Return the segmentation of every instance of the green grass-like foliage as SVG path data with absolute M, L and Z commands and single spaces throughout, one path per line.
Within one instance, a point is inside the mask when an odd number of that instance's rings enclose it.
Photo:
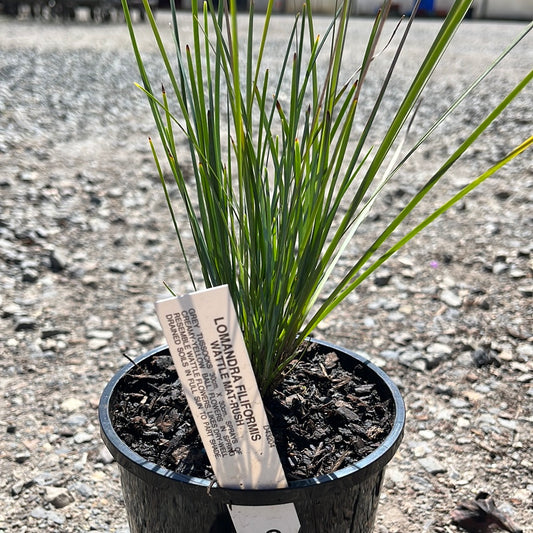
M 471 4 L 471 0 L 457 0 L 450 11 L 381 140 L 375 148 L 368 150 L 368 136 L 386 93 L 386 89 L 415 15 L 406 22 L 390 68 L 359 137 L 354 141 L 352 131 L 357 113 L 359 96 L 377 49 L 391 3 L 386 0 L 374 23 L 359 69 L 345 82 L 341 77 L 351 3 L 344 0 L 323 37 L 315 34 L 311 10 L 304 4 L 294 21 L 280 71 L 272 72 L 262 66 L 274 2 L 269 2 L 262 31 L 255 40 L 253 4 L 249 12 L 248 32 L 243 38 L 237 32 L 236 0 L 214 6 L 210 0 L 201 7 L 193 0 L 191 14 L 193 34 L 192 44 L 182 44 L 176 10 L 172 9 L 175 50 L 168 54 L 147 0 L 143 1 L 171 87 L 154 90 L 139 50 L 127 0 L 122 1 L 142 81 L 180 197 L 180 208 L 186 211 L 206 287 L 228 284 L 260 388 L 267 395 L 293 360 L 303 339 L 352 291 L 393 254 L 443 212 L 533 143 L 532 136 L 479 176 L 422 222 L 397 234 L 397 228 L 455 162 L 532 79 L 533 70 L 499 104 L 416 193 L 396 217 L 332 289 L 326 282 L 340 270 L 338 263 L 383 188 L 440 123 L 450 115 L 531 28 L 532 24 L 458 99 L 400 161 L 397 155 L 405 128 L 434 69 Z M 195 286 L 197 281 L 192 274 L 159 156 L 151 145 L 178 239 Z M 194 178 L 188 182 L 175 142 L 182 135 L 188 142 Z M 326 68 L 319 71 L 319 60 L 325 57 Z M 282 104 L 281 90 L 290 95 Z

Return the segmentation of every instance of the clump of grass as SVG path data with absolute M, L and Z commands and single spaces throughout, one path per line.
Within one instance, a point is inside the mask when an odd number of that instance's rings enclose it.
M 403 134 L 430 77 L 469 8 L 471 0 L 457 0 L 449 12 L 382 137 L 374 149 L 366 147 L 377 113 L 386 100 L 388 86 L 414 19 L 414 12 L 402 31 L 389 70 L 370 107 L 362 132 L 355 141 L 353 134 L 360 96 L 377 50 L 391 4 L 386 0 L 372 27 L 360 66 L 346 79 L 342 78 L 351 6 L 350 0 L 343 0 L 323 36 L 316 35 L 310 4 L 303 4 L 301 12 L 295 16 L 279 71 L 273 72 L 263 67 L 274 3 L 270 1 L 256 42 L 253 2 L 249 11 L 248 31 L 239 36 L 236 0 L 220 1 L 217 7 L 209 0 L 201 7 L 193 0 L 191 13 L 192 43 L 183 45 L 176 10 L 172 2 L 172 29 L 176 50 L 168 53 L 147 0 L 143 1 L 170 86 L 155 90 L 140 52 L 127 3 L 122 2 L 145 93 L 152 111 L 167 162 L 180 195 L 180 204 L 175 206 L 164 178 L 163 164 L 152 143 L 153 153 L 180 247 L 189 266 L 175 209 L 185 209 L 206 287 L 228 284 L 260 388 L 267 395 L 289 366 L 304 338 L 375 270 L 430 223 L 533 143 L 533 136 L 509 151 L 508 155 L 484 171 L 421 222 L 411 227 L 405 219 L 531 80 L 533 70 L 483 119 L 412 197 L 375 240 L 368 243 L 357 260 L 331 289 L 332 274 L 339 275 L 339 262 L 362 224 L 370 222 L 368 215 L 377 198 L 402 167 L 444 120 L 453 120 L 453 112 L 530 29 L 532 25 L 493 63 L 405 153 L 401 152 Z M 188 142 L 189 160 L 183 165 L 176 139 L 182 137 Z M 188 182 L 184 169 L 192 164 L 194 179 Z M 194 285 L 201 287 L 188 268 Z M 323 58 L 327 68 L 319 70 Z M 282 90 L 289 95 L 282 102 Z

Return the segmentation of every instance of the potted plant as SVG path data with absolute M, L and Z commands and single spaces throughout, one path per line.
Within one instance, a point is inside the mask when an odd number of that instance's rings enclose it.
M 374 148 L 368 144 L 377 113 L 387 99 L 390 80 L 414 19 L 416 10 L 406 23 L 390 67 L 377 94 L 368 95 L 364 92 L 392 1 L 385 0 L 371 31 L 359 68 L 346 77 L 344 47 L 349 35 L 351 1 L 344 0 L 323 36 L 317 36 L 310 6 L 304 5 L 292 24 L 278 71 L 264 67 L 274 1 L 269 1 L 257 39 L 253 3 L 250 8 L 245 40 L 239 40 L 237 1 L 191 5 L 192 43 L 183 44 L 176 8 L 171 2 L 175 55 L 169 55 L 147 1 L 143 0 L 163 65 L 164 88 L 155 90 L 139 47 L 126 0 L 121 0 L 142 81 L 181 206 L 179 212 L 156 146 L 150 139 L 155 162 L 177 236 L 194 288 L 228 286 L 251 363 L 272 423 L 275 442 L 289 457 L 281 458 L 285 468 L 295 467 L 287 488 L 259 490 L 227 489 L 201 473 L 209 469 L 193 423 L 179 417 L 185 410 L 166 347 L 154 349 L 120 371 L 106 387 L 99 407 L 103 438 L 120 465 L 125 500 L 132 532 L 233 531 L 228 506 L 265 507 L 295 505 L 302 532 L 322 531 L 370 532 L 373 524 L 384 468 L 395 452 L 402 437 L 405 412 L 398 390 L 381 370 L 355 354 L 308 338 L 320 322 L 391 256 L 451 206 L 533 144 L 532 136 L 484 171 L 427 217 L 398 233 L 421 201 L 532 79 L 532 71 L 484 118 L 388 223 L 377 239 L 365 244 L 358 260 L 347 267 L 341 260 L 364 223 L 370 223 L 373 206 L 404 165 L 530 29 L 532 25 L 449 108 L 411 147 L 403 152 L 406 131 L 430 77 L 469 8 L 471 0 L 455 0 L 414 79 L 401 98 L 379 143 Z M 287 436 L 294 427 L 308 426 L 316 441 L 297 453 Z M 166 458 L 157 459 L 141 442 L 146 435 L 156 435 L 156 446 Z M 358 104 L 363 97 L 373 99 L 370 111 L 359 126 Z M 182 225 L 184 213 L 196 254 L 191 255 Z M 187 159 L 179 145 L 180 136 L 189 151 Z M 118 429 L 121 409 L 126 433 Z M 281 410 L 287 415 L 284 422 L 274 420 Z M 165 462 L 172 454 L 179 469 Z M 320 370 L 305 367 L 309 360 Z M 347 437 L 348 446 L 335 446 Z M 326 379 L 326 389 L 316 383 Z

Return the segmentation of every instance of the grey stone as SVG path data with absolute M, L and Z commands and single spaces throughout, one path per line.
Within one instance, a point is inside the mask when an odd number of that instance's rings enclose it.
M 38 180 L 39 176 L 38 172 L 32 171 L 22 171 L 17 176 L 20 181 L 28 183 L 31 183 L 37 180 Z
M 389 313 L 387 317 L 389 321 L 394 322 L 403 322 L 401 321 L 405 320 L 405 316 L 403 313 L 399 312 L 395 311 L 397 312 L 393 312 Z
M 411 450 L 413 454 L 416 458 L 420 458 L 425 457 L 432 454 L 432 449 L 430 443 L 423 441 L 413 441 L 408 441 L 408 445 Z
M 452 399 L 451 397 L 449 402 L 452 407 L 459 410 L 462 409 L 467 409 L 471 407 L 470 403 L 466 400 L 462 398 L 453 397 Z
M 43 507 L 39 506 L 38 506 L 31 511 L 31 516 L 36 519 L 46 519 L 48 516 L 48 511 L 46 511 Z
M 72 413 L 78 410 L 86 404 L 81 398 L 71 397 L 65 399 L 60 405 L 61 410 L 67 412 Z
M 509 270 L 509 266 L 505 263 L 501 262 L 496 262 L 492 267 L 492 272 L 497 275 L 501 275 Z
M 448 355 L 452 353 L 452 347 L 446 344 L 440 343 L 441 342 L 436 342 L 427 346 L 426 351 L 431 354 L 437 354 Z
M 528 360 L 529 358 L 533 358 L 533 345 L 532 345 L 528 343 L 521 343 L 516 349 L 517 354 L 524 360 Z
M 93 329 L 86 332 L 86 337 L 89 339 L 96 339 L 109 340 L 114 337 L 112 336 L 114 335 L 113 331 L 107 330 L 95 329 Z
M 394 350 L 384 350 L 379 353 L 380 358 L 381 357 L 387 360 L 397 360 L 399 357 L 399 352 Z
M 96 458 L 96 462 L 104 464 L 110 464 L 114 462 L 114 458 L 107 448 L 108 447 L 102 446 L 101 446 L 99 450 L 98 454 Z
M 135 337 L 138 342 L 145 345 L 149 344 L 153 342 L 156 336 L 155 331 L 149 326 L 143 323 L 136 326 L 135 331 Z
M 45 520 L 48 522 L 59 525 L 63 525 L 65 522 L 65 517 L 55 512 L 50 510 L 45 510 L 43 507 L 39 506 L 32 510 L 30 514 L 34 518 L 38 520 Z
M 363 319 L 363 323 L 365 327 L 369 328 L 373 328 L 377 325 L 376 324 L 375 320 L 371 317 L 368 317 L 368 316 Z
M 66 507 L 74 501 L 74 497 L 70 494 L 68 490 L 62 487 L 57 487 L 51 486 L 45 488 L 45 501 L 51 504 L 54 508 L 59 509 Z
M 34 476 L 33 480 L 38 486 L 44 487 L 54 485 L 60 485 L 61 475 L 60 471 L 58 473 L 47 471 L 43 471 L 38 473 Z
M 24 451 L 24 452 L 17 453 L 14 458 L 15 462 L 19 463 L 20 464 L 24 463 L 31 458 L 32 454 L 28 451 Z
M 432 370 L 438 367 L 444 360 L 448 359 L 448 356 L 445 354 L 438 353 L 436 354 L 428 354 L 422 359 L 425 363 L 425 370 Z
M 54 248 L 50 253 L 49 257 L 50 265 L 50 269 L 54 272 L 59 272 L 64 271 L 68 263 L 68 252 L 62 249 Z
M 518 422 L 516 420 L 503 418 L 502 417 L 498 417 L 498 422 L 501 426 L 505 428 L 513 431 L 517 430 L 518 426 Z
M 31 317 L 25 316 L 21 316 L 16 319 L 15 324 L 15 331 L 21 331 L 32 330 L 36 329 L 37 324 L 35 319 Z
M 392 273 L 389 270 L 385 269 L 380 269 L 374 276 L 374 284 L 379 287 L 385 286 L 388 285 L 392 277 Z
M 12 303 L 8 303 L 8 304 L 2 306 L 2 318 L 7 318 L 20 314 L 21 310 L 20 306 L 16 304 Z
M 105 347 L 109 344 L 109 341 L 105 339 L 101 339 L 93 338 L 94 339 L 89 339 L 88 344 L 88 348 L 91 350 L 99 350 Z
M 118 263 L 114 263 L 108 267 L 109 272 L 114 273 L 124 273 L 127 271 L 127 267 L 123 264 Z
M 410 368 L 421 371 L 426 371 L 426 360 L 424 356 L 420 352 L 409 350 L 405 350 L 407 351 L 400 352 L 398 359 L 400 363 Z
M 442 473 L 446 473 L 447 469 L 443 464 L 434 457 L 431 456 L 427 457 L 423 457 L 418 459 L 419 464 L 429 473 L 435 475 Z
M 494 261 L 497 262 L 506 262 L 509 256 L 509 253 L 505 250 L 497 250 L 497 251 L 494 256 Z
M 531 285 L 522 285 L 517 288 L 521 295 L 527 297 L 532 297 L 533 295 L 533 284 Z
M 423 492 L 434 489 L 433 488 L 431 481 L 421 476 L 415 475 L 411 475 L 410 480 L 412 484 L 413 489 L 419 492 Z
M 462 304 L 462 298 L 452 291 L 448 289 L 442 291 L 440 298 L 442 302 L 448 306 L 454 308 L 459 308 Z
M 472 352 L 472 359 L 476 367 L 480 368 L 487 365 L 495 364 L 498 366 L 501 364 L 492 350 L 485 349 L 479 348 Z
M 152 329 L 156 331 L 161 331 L 161 327 L 159 322 L 156 316 L 154 315 L 149 315 L 144 317 L 143 317 L 140 323 L 150 327 Z
M 400 486 L 404 486 L 407 481 L 407 477 L 406 473 L 402 471 L 398 468 L 392 467 L 388 467 L 386 470 L 386 477 L 395 485 Z
M 22 277 L 22 281 L 26 282 L 27 283 L 36 283 L 39 278 L 39 273 L 36 269 L 32 268 L 27 268 L 23 270 Z
M 31 480 L 20 480 L 16 482 L 11 486 L 10 491 L 10 492 L 12 496 L 16 496 L 20 495 L 23 491 L 29 488 L 35 484 L 35 482 L 32 478 Z
M 81 279 L 83 285 L 87 287 L 92 289 L 96 289 L 99 285 L 100 281 L 98 277 L 90 275 L 83 275 Z
M 48 328 L 43 328 L 41 331 L 41 339 L 45 339 L 53 337 L 60 335 L 65 335 L 70 333 L 70 331 L 66 329 L 47 327 Z
M 389 302 L 386 298 L 374 298 L 376 299 L 372 299 L 368 305 L 368 309 L 371 310 L 375 310 L 383 308 L 385 308 Z
M 74 435 L 74 441 L 76 444 L 80 444 L 90 442 L 93 440 L 93 435 L 90 434 L 82 431 L 83 432 L 79 432 Z
M 398 333 L 393 336 L 393 341 L 397 344 L 403 346 L 407 345 L 412 341 L 413 337 L 412 333 L 405 331 L 403 331 Z
M 95 492 L 88 484 L 80 482 L 79 482 L 72 484 L 72 489 L 76 491 L 82 498 L 91 498 L 94 496 Z
M 86 416 L 82 414 L 73 414 L 66 419 L 65 422 L 68 425 L 78 427 L 86 425 L 88 422 L 88 420 Z
M 511 268 L 510 277 L 514 279 L 521 279 L 526 277 L 527 275 L 528 274 L 524 271 L 520 269 L 516 268 Z

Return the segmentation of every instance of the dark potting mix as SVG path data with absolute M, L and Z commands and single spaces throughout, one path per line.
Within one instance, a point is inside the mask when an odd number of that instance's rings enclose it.
M 350 358 L 349 364 L 343 364 L 335 352 L 310 342 L 306 347 L 307 353 L 275 389 L 270 398 L 265 399 L 265 407 L 287 480 L 305 479 L 330 473 L 355 463 L 375 450 L 391 431 L 395 413 L 392 398 L 383 397 L 375 384 L 364 379 L 363 365 Z M 134 366 L 117 387 L 111 410 L 114 428 L 121 439 L 133 450 L 145 459 L 180 474 L 214 480 L 214 475 L 178 379 L 171 356 L 167 354 L 153 356 Z

